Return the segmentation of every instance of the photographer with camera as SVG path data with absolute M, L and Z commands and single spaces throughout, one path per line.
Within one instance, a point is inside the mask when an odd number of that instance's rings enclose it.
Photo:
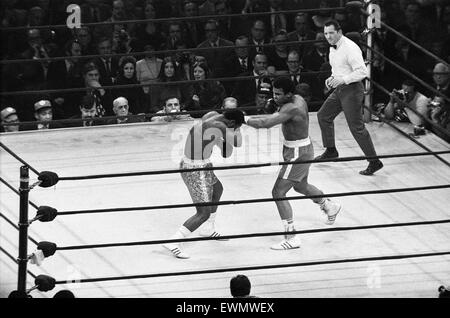
M 410 121 L 414 126 L 414 135 L 425 135 L 424 119 L 421 116 L 417 115 L 414 111 L 427 118 L 429 100 L 428 98 L 416 90 L 416 84 L 410 78 L 403 81 L 401 90 L 394 89 L 390 95 L 390 99 L 384 110 L 384 113 L 387 119 L 393 119 L 397 121 Z

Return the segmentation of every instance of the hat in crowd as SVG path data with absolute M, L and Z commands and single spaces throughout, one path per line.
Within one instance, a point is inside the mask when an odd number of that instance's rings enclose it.
M 12 115 L 17 114 L 15 109 L 11 107 L 8 107 L 0 111 L 0 117 L 2 121 L 6 119 L 7 118 Z
M 265 82 L 261 82 L 259 86 L 258 87 L 258 92 L 256 93 L 261 94 L 268 95 L 272 95 L 272 85 L 269 83 Z
M 119 97 L 113 101 L 113 106 L 114 108 L 122 106 L 127 106 L 128 104 L 128 100 L 126 98 L 122 97 Z
M 80 103 L 80 107 L 87 110 L 91 110 L 95 105 L 95 97 L 92 95 L 84 95 Z
M 47 108 L 51 108 L 52 106 L 49 100 L 40 100 L 34 104 L 35 111 L 37 112 Z

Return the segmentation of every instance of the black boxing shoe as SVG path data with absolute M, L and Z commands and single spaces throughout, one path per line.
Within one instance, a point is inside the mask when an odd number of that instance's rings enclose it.
M 365 170 L 358 172 L 362 175 L 373 175 L 374 173 L 382 168 L 383 168 L 383 163 L 379 160 L 375 160 L 377 161 L 371 161 L 368 166 Z
M 339 156 L 339 154 L 336 148 L 334 147 L 326 148 L 325 152 L 322 154 L 316 157 L 315 156 L 315 160 L 329 159 L 338 158 Z

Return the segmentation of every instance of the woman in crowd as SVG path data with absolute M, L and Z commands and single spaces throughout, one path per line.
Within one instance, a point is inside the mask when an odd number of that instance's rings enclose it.
M 164 58 L 161 67 L 160 73 L 158 77 L 158 83 L 167 83 L 164 85 L 159 84 L 155 88 L 156 95 L 155 101 L 157 106 L 161 108 L 168 97 L 177 97 L 180 103 L 183 107 L 188 100 L 190 95 L 190 86 L 187 84 L 170 84 L 170 82 L 181 81 L 185 79 L 181 74 L 180 70 L 174 58 L 169 56 Z
M 137 85 L 138 83 L 136 76 L 136 59 L 131 56 L 123 56 L 119 61 L 119 67 L 116 81 L 114 85 Z M 140 87 L 136 86 L 137 87 L 120 88 L 116 88 L 113 92 L 113 99 L 120 97 L 124 97 L 128 100 L 129 106 L 129 111 L 134 114 L 140 113 L 139 96 L 141 93 Z
M 201 81 L 209 78 L 210 70 L 205 62 L 196 62 L 193 67 L 193 77 L 196 82 L 193 86 L 193 91 L 191 97 L 186 106 L 186 110 L 203 110 L 220 109 L 222 104 L 223 99 L 227 96 L 224 87 L 220 82 L 216 81 Z M 192 114 L 191 117 L 200 117 L 203 115 L 199 113 L 200 114 Z

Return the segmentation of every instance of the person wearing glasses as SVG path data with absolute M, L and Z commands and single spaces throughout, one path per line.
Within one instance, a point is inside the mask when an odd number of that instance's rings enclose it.
M 208 20 L 206 23 L 204 28 L 206 36 L 206 40 L 198 45 L 197 48 L 213 48 L 210 50 L 201 50 L 197 54 L 205 57 L 214 77 L 223 77 L 226 73 L 225 61 L 233 52 L 231 48 L 227 49 L 216 49 L 222 47 L 230 47 L 235 45 L 231 42 L 218 36 L 218 22 L 215 20 Z

